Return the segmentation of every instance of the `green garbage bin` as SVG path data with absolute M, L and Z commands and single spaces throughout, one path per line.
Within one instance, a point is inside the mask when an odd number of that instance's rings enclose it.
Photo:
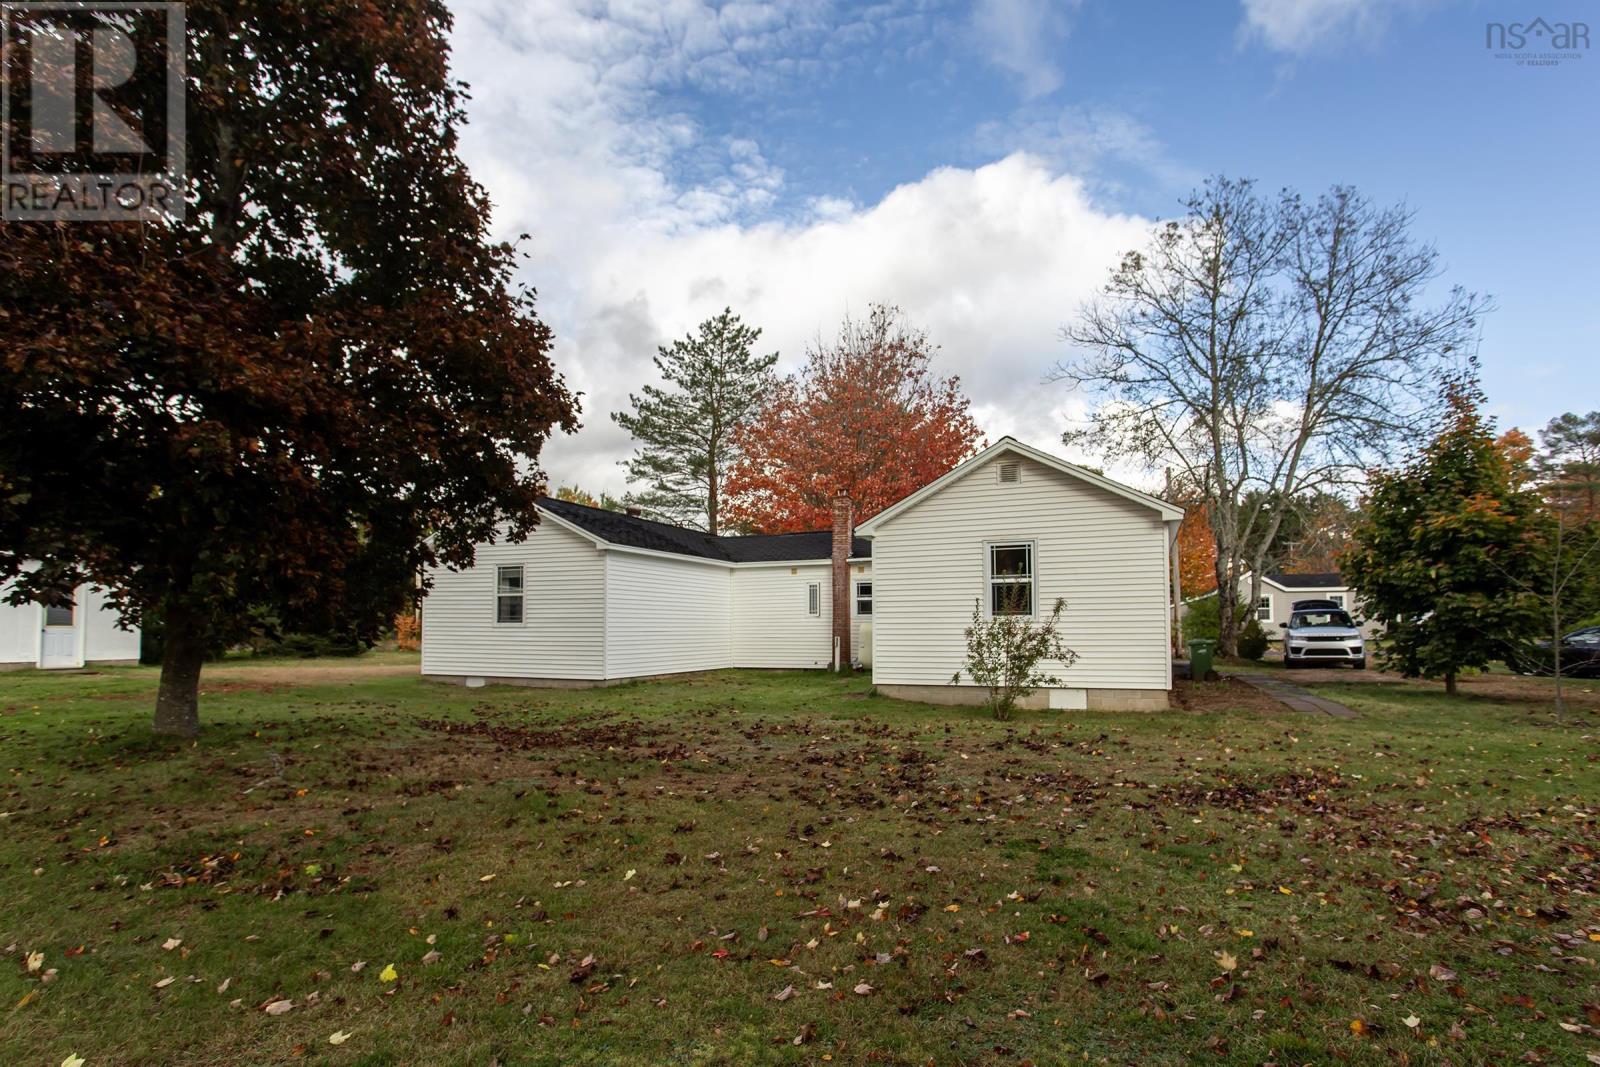
M 1192 639 L 1187 642 L 1190 659 L 1190 677 L 1195 680 L 1203 680 L 1212 672 L 1215 649 L 1215 642 L 1209 639 Z

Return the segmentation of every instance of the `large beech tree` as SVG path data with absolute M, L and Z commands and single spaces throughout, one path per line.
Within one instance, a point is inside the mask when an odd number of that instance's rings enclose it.
M 549 360 L 550 335 L 513 279 L 514 249 L 488 240 L 489 203 L 456 154 L 462 96 L 447 67 L 448 10 L 437 0 L 190 0 L 188 6 L 188 209 L 184 217 L 141 224 L 0 223 L 0 407 L 0 577 L 16 579 L 12 599 L 60 597 L 82 580 L 109 587 L 126 621 L 159 618 L 166 634 L 155 730 L 185 736 L 198 732 L 197 685 L 207 645 L 240 632 L 247 611 L 266 607 L 290 627 L 345 626 L 370 637 L 414 591 L 413 577 L 427 563 L 465 564 L 504 521 L 514 539 L 530 531 L 543 481 L 535 459 L 552 430 L 575 428 L 575 404 Z
M 873 304 L 866 320 L 845 319 L 836 340 L 810 348 L 802 371 L 778 381 L 766 406 L 738 437 L 741 454 L 726 483 L 726 520 L 762 532 L 790 532 L 826 528 L 831 520 L 831 498 L 841 490 L 851 495 L 858 516 L 873 515 L 953 468 L 973 453 L 982 437 L 958 378 L 937 377 L 931 365 L 935 350 L 926 333 L 907 324 L 899 308 Z

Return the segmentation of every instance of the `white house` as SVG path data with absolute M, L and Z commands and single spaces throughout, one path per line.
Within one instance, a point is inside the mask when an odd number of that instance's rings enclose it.
M 49 606 L 31 602 L 16 606 L 2 601 L 12 587 L 10 583 L 0 586 L 0 669 L 34 667 L 46 669 L 80 668 L 92 664 L 137 664 L 140 653 L 140 631 L 136 628 L 125 630 L 118 626 L 118 616 L 104 590 L 86 584 L 78 587 L 71 602 Z
M 1254 615 L 1270 639 L 1281 639 L 1280 624 L 1289 621 L 1292 604 L 1297 601 L 1312 599 L 1329 600 L 1340 605 L 1356 618 L 1360 618 L 1356 592 L 1342 578 L 1338 572 L 1269 572 L 1262 575 L 1261 594 L 1253 606 Z M 1247 602 L 1250 594 L 1250 577 L 1247 573 L 1240 581 L 1240 597 Z M 1377 630 L 1376 624 L 1363 621 L 1361 628 L 1369 638 Z
M 870 665 L 875 686 L 887 695 L 941 702 L 975 702 L 984 696 L 975 686 L 949 684 L 965 658 L 964 632 L 976 604 L 985 613 L 1014 604 L 1038 617 L 1064 597 L 1063 639 L 1081 658 L 1060 674 L 1062 687 L 1034 695 L 1033 705 L 1069 708 L 1152 708 L 1165 706 L 1171 683 L 1168 621 L 1173 592 L 1170 560 L 1181 509 L 1007 438 L 852 531 L 850 502 L 836 499 L 833 530 L 783 535 L 722 537 L 553 499 L 540 501 L 541 523 L 524 543 L 479 545 L 474 568 L 435 571 L 422 615 L 422 674 L 431 678 L 475 684 L 594 685 L 649 676 L 732 667 L 809 668 L 854 661 Z

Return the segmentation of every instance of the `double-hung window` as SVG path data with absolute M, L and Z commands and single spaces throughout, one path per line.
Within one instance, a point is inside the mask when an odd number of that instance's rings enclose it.
M 1033 542 L 1007 542 L 989 544 L 988 549 L 987 570 L 989 614 L 993 616 L 1010 615 L 1033 615 L 1035 611 L 1035 546 Z
M 1256 611 L 1256 617 L 1259 622 L 1271 622 L 1272 605 L 1270 595 L 1263 595 L 1257 600 Z
M 524 573 L 522 565 L 507 565 L 496 567 L 496 624 L 521 624 L 524 620 Z
M 857 616 L 871 616 L 873 612 L 873 595 L 871 582 L 856 582 L 855 587 L 855 608 Z
M 1345 594 L 1330 594 L 1328 599 L 1342 608 L 1346 608 L 1345 598 Z

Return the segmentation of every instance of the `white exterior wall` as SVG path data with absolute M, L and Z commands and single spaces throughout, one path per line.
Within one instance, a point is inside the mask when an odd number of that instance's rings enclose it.
M 850 610 L 855 613 L 855 591 L 857 582 L 872 582 L 872 570 L 870 562 L 856 562 L 850 564 L 850 579 L 849 586 L 851 598 Z M 862 628 L 864 623 L 871 624 L 872 616 L 853 615 L 852 636 L 853 659 L 860 660 L 863 645 Z
M 588 680 L 605 679 L 604 658 L 605 556 L 593 542 L 546 518 L 522 544 L 478 545 L 475 567 L 459 573 L 440 568 L 432 573 L 434 584 L 422 608 L 422 674 L 429 675 Z M 496 624 L 496 567 L 521 563 L 524 567 L 524 621 L 519 624 Z
M 1054 670 L 1067 689 L 1168 690 L 1171 684 L 1168 639 L 1168 544 L 1166 527 L 1157 511 L 1026 458 L 1021 460 L 1021 480 L 1015 484 L 1000 484 L 993 458 L 881 525 L 873 539 L 874 613 L 874 683 L 889 685 L 947 685 L 965 658 L 964 629 L 970 621 L 975 601 L 984 599 L 987 542 L 1032 540 L 1036 545 L 1036 604 L 1043 613 L 1061 596 L 1069 602 L 1061 623 L 1062 639 L 1081 656 L 1071 668 Z
M 84 586 L 78 590 L 78 603 L 84 607 L 80 617 L 86 629 L 84 640 L 85 659 L 89 662 L 136 662 L 140 654 L 140 631 L 137 627 L 126 630 L 118 626 L 118 613 L 110 606 L 108 594 L 96 587 Z
M 734 572 L 730 567 L 713 563 L 611 550 L 605 552 L 605 666 L 607 678 L 622 678 L 726 668 L 734 665 L 732 591 Z
M 37 604 L 11 605 L 0 601 L 0 665 L 11 666 L 36 666 L 39 655 L 40 625 L 39 608 Z M 10 582 L 0 585 L 0 597 L 9 592 Z
M 832 660 L 832 627 L 831 566 L 827 562 L 799 564 L 751 565 L 733 568 L 733 656 L 736 666 L 762 668 L 799 668 L 830 667 Z M 807 585 L 820 582 L 820 613 L 815 616 L 809 615 Z
M 137 662 L 140 652 L 140 630 L 136 627 L 126 631 L 118 627 L 118 614 L 109 605 L 109 598 L 100 588 L 86 584 L 76 589 L 74 623 L 78 630 L 76 665 L 101 662 Z M 11 582 L 0 586 L 0 667 L 33 667 L 38 665 L 41 649 L 42 609 L 36 602 L 18 605 L 4 604 L 3 597 L 11 590 Z

